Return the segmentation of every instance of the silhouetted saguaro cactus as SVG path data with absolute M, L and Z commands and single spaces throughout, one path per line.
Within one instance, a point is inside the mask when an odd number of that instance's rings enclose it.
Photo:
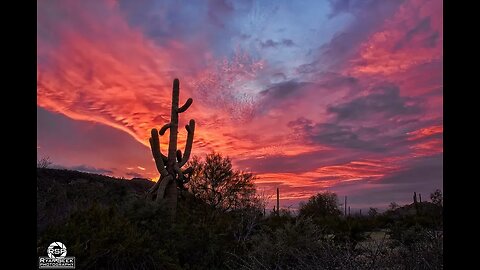
M 279 199 L 279 189 L 277 186 L 277 199 L 276 203 L 277 207 L 277 216 L 281 215 L 280 214 Z
M 188 132 L 185 150 L 182 156 L 182 150 L 177 150 L 178 120 L 178 114 L 186 111 L 194 101 L 190 97 L 183 106 L 179 107 L 179 80 L 174 78 L 173 84 L 171 114 L 171 121 L 163 126 L 158 132 L 154 127 L 151 131 L 150 145 L 157 169 L 160 174 L 160 180 L 147 192 L 147 198 L 160 202 L 165 203 L 167 207 L 174 213 L 176 212 L 178 188 L 183 188 L 183 185 L 188 182 L 193 171 L 192 167 L 184 170 L 180 169 L 186 164 L 190 156 L 192 147 L 195 128 L 195 122 L 193 118 L 185 128 Z M 161 152 L 159 136 L 163 136 L 168 129 L 170 129 L 168 155 L 166 156 Z
M 418 213 L 418 205 L 416 193 L 415 191 L 413 197 L 414 202 L 414 206 L 417 213 Z

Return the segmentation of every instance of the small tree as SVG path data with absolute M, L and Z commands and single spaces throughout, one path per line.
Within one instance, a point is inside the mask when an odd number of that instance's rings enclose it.
M 391 210 L 395 210 L 400 207 L 399 206 L 399 205 L 395 202 L 391 202 L 389 206 L 389 209 Z
M 430 197 L 433 204 L 440 206 L 444 205 L 443 204 L 443 195 L 440 189 L 436 189 L 435 192 L 431 193 Z
M 322 217 L 339 217 L 342 213 L 339 207 L 338 202 L 338 198 L 336 194 L 331 192 L 327 192 L 319 193 L 309 198 L 308 203 L 300 203 L 300 209 L 299 213 L 301 216 Z
M 376 208 L 370 207 L 370 208 L 368 212 L 368 216 L 373 218 L 377 216 L 378 214 L 378 209 Z
M 186 185 L 187 189 L 198 198 L 210 205 L 213 209 L 225 212 L 234 209 L 249 207 L 257 204 L 255 193 L 255 189 L 253 180 L 255 179 L 253 174 L 233 169 L 231 161 L 228 157 L 223 157 L 218 153 L 212 152 L 206 156 L 204 161 L 195 156 L 189 164 L 193 170 L 190 181 Z
M 52 162 L 51 162 L 49 157 L 48 156 L 46 157 L 42 157 L 41 159 L 37 160 L 37 168 L 43 168 L 41 169 L 49 168 L 52 164 Z

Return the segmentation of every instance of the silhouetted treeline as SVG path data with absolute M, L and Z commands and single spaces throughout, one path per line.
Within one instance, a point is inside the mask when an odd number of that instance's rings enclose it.
M 230 160 L 214 152 L 204 159 L 194 158 L 191 163 L 195 170 L 189 183 L 179 194 L 177 214 L 174 222 L 167 218 L 166 211 L 162 206 L 144 199 L 143 195 L 154 183 L 143 179 L 125 180 L 71 171 L 40 168 L 37 170 L 38 256 L 45 256 L 48 245 L 56 240 L 66 244 L 69 256 L 76 256 L 77 269 L 443 269 L 443 207 L 441 201 L 441 193 L 432 193 L 432 200 L 403 206 L 396 206 L 382 213 L 373 208 L 364 215 L 352 215 L 345 217 L 335 193 L 318 193 L 300 206 L 299 215 L 294 215 L 287 209 L 280 209 L 277 214 L 264 214 L 266 198 L 257 193 L 253 185 L 254 175 L 232 169 Z

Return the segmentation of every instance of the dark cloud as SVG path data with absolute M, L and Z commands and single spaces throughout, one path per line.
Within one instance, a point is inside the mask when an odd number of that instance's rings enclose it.
M 379 144 L 378 140 L 370 139 L 376 137 L 375 135 L 378 134 L 379 130 L 374 128 L 355 128 L 348 126 L 344 126 L 336 124 L 327 123 L 323 124 L 318 124 L 311 128 L 309 128 L 309 139 L 315 142 L 322 144 L 334 146 L 368 150 L 371 151 L 386 151 L 386 146 Z M 362 136 L 368 138 L 371 140 L 361 139 Z
M 286 124 L 291 128 L 301 134 L 307 143 L 326 145 L 342 148 L 356 149 L 371 152 L 385 152 L 406 151 L 405 147 L 411 144 L 407 139 L 407 133 L 429 124 L 424 121 L 420 121 L 416 118 L 423 110 L 420 104 L 422 100 L 401 96 L 397 85 L 385 84 L 373 88 L 369 95 L 357 97 L 347 102 L 329 106 L 327 110 L 333 117 L 323 122 L 317 123 L 305 118 L 299 118 Z M 350 84 L 356 84 L 355 78 L 347 78 L 343 80 L 351 80 Z M 340 82 L 330 81 L 333 86 Z
M 276 48 L 280 46 L 291 47 L 295 45 L 295 43 L 290 39 L 283 39 L 280 41 L 274 41 L 270 39 L 267 40 L 263 42 L 260 42 L 261 47 L 264 48 Z
M 268 40 L 260 43 L 262 48 L 267 48 L 272 47 L 274 48 L 278 46 L 279 44 L 278 42 L 274 42 L 274 41 L 270 39 Z
M 361 43 L 367 36 L 367 34 L 362 35 L 362 31 L 367 31 L 363 28 L 358 30 L 358 32 L 347 29 L 342 32 L 336 33 L 330 41 L 316 49 L 313 53 L 313 59 L 322 59 L 321 61 L 317 60 L 311 61 L 313 62 L 303 64 L 297 67 L 297 72 L 304 74 L 309 74 L 322 72 L 326 70 L 335 70 L 339 64 L 345 63 L 345 60 L 355 54 L 358 48 L 357 44 Z
M 413 39 L 417 36 L 423 37 L 423 46 L 428 47 L 435 47 L 439 37 L 439 33 L 433 30 L 431 26 L 431 17 L 426 17 L 420 21 L 417 25 L 407 32 L 403 38 L 399 41 L 398 41 L 394 47 L 394 50 L 398 50 L 403 48 L 406 46 L 411 46 Z
M 310 63 L 299 65 L 296 69 L 297 72 L 301 74 L 306 74 L 313 73 L 317 71 L 317 65 L 319 62 L 320 61 L 315 61 Z
M 209 19 L 212 24 L 222 28 L 226 27 L 225 26 L 225 22 L 227 22 L 229 17 L 231 17 L 234 10 L 232 4 L 228 2 L 230 1 L 221 0 L 209 0 L 208 3 L 208 13 Z
M 335 114 L 338 120 L 348 120 L 367 119 L 375 114 L 382 114 L 386 120 L 387 119 L 393 116 L 399 115 L 416 114 L 422 111 L 416 100 L 408 97 L 401 97 L 398 86 L 394 85 L 383 85 L 375 88 L 373 93 L 367 96 L 360 97 L 346 103 L 328 107 L 328 112 Z
M 431 21 L 430 17 L 425 17 L 427 18 L 422 19 L 415 27 L 406 33 L 405 38 L 406 41 L 410 41 L 416 34 L 424 32 L 429 32 L 427 31 L 431 30 Z
M 293 80 L 288 81 L 279 83 L 273 85 L 267 89 L 260 92 L 260 95 L 265 98 L 272 99 L 270 98 L 277 99 L 283 99 L 288 98 L 295 93 L 300 91 L 306 87 L 313 84 L 305 82 L 300 82 Z
M 307 142 L 315 144 L 319 144 L 333 146 L 342 148 L 346 148 L 364 150 L 376 152 L 380 152 L 385 151 L 390 138 L 385 136 L 381 136 L 381 131 L 377 128 L 373 128 L 350 126 L 334 123 L 318 123 L 314 124 L 313 121 L 304 118 L 300 118 L 296 120 L 289 122 L 288 126 L 296 130 L 303 135 Z
M 252 37 L 251 36 L 250 34 L 246 34 L 242 33 L 241 35 L 240 33 L 240 37 L 242 40 L 246 40 Z
M 318 83 L 320 87 L 321 87 L 329 89 L 337 89 L 341 87 L 350 87 L 355 89 L 353 90 L 359 90 L 358 88 L 359 84 L 359 80 L 356 78 L 351 76 L 347 76 L 340 74 L 332 72 L 323 72 L 322 75 L 322 81 Z
M 351 44 L 355 42 L 358 38 L 356 34 L 355 33 L 347 32 L 341 32 L 336 34 L 335 34 L 333 38 L 331 39 L 329 43 L 321 47 L 323 50 L 323 54 L 328 55 L 337 56 L 341 55 L 345 55 L 349 52 L 350 52 L 352 48 Z
M 337 73 L 329 72 L 322 72 L 321 80 L 315 83 L 309 82 L 303 82 L 295 80 L 284 81 L 279 83 L 274 83 L 264 90 L 259 93 L 262 98 L 270 100 L 270 99 L 279 100 L 290 99 L 295 96 L 312 89 L 314 89 L 318 95 L 318 91 L 325 90 L 337 90 L 342 87 L 346 87 L 352 90 L 358 90 L 359 88 L 357 77 L 345 76 Z M 283 73 L 277 73 L 273 75 L 282 78 L 287 78 Z
M 289 47 L 293 46 L 296 44 L 290 39 L 283 39 L 282 41 L 282 45 Z
M 406 185 L 413 193 L 414 189 L 422 189 L 427 188 L 432 191 L 443 186 L 443 153 L 436 155 L 422 158 L 415 160 L 405 169 L 386 177 L 382 178 L 381 181 L 375 182 L 377 184 L 385 184 Z
M 281 72 L 277 72 L 272 75 L 272 80 L 276 83 L 282 82 L 286 80 L 287 78 L 285 74 Z
M 423 46 L 428 48 L 432 48 L 436 46 L 439 40 L 440 35 L 438 31 L 436 31 L 434 32 L 426 38 L 425 38 L 423 42 Z

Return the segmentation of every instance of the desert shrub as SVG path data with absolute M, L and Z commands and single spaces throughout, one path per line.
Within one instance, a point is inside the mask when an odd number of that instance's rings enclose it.
M 392 240 L 389 244 L 390 248 L 392 248 L 397 256 L 391 256 L 389 259 L 391 260 L 390 264 L 397 265 L 401 265 L 405 269 L 443 269 L 443 237 L 438 235 L 434 231 L 425 228 L 417 224 L 417 225 L 409 227 L 403 227 L 399 226 L 391 228 L 390 236 Z
M 325 233 L 325 230 L 313 222 L 311 218 L 299 218 L 293 223 L 286 223 L 283 227 L 273 231 L 269 227 L 265 226 L 261 232 L 253 237 L 248 250 L 242 254 L 231 254 L 230 260 L 226 263 L 229 269 L 354 269 L 352 268 L 346 268 L 358 263 L 353 258 L 354 254 L 334 242 L 331 235 Z
M 308 203 L 300 203 L 300 208 L 299 215 L 302 216 L 319 218 L 338 217 L 342 214 L 341 210 L 339 209 L 338 198 L 336 194 L 331 192 L 322 192 L 324 193 L 319 193 L 309 198 Z
M 347 247 L 353 250 L 359 242 L 366 239 L 367 226 L 364 220 L 359 218 L 354 217 L 350 217 L 337 223 L 337 225 L 335 228 L 335 240 L 340 243 L 342 243 Z
M 256 200 L 254 182 L 255 176 L 250 173 L 233 169 L 231 160 L 227 157 L 225 157 L 218 153 L 213 152 L 205 156 L 205 161 L 195 156 L 186 166 L 193 167 L 193 172 L 191 178 L 186 187 L 196 198 L 200 199 L 212 208 L 221 212 L 226 212 L 235 209 L 247 207 L 256 204 Z
M 75 212 L 64 224 L 48 228 L 39 240 L 39 250 L 44 252 L 50 243 L 61 240 L 67 247 L 68 253 L 76 257 L 77 267 L 80 269 L 175 269 L 176 265 L 173 259 L 164 255 L 165 251 L 161 249 L 157 249 L 151 235 L 147 232 L 141 231 L 135 224 L 112 207 L 107 208 L 96 204 L 87 210 Z

